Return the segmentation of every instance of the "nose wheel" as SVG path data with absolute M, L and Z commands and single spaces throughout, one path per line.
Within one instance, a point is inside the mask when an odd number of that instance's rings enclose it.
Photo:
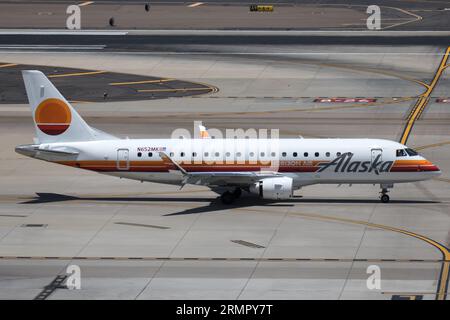
M 388 194 L 389 190 L 388 188 L 392 188 L 394 186 L 392 185 L 383 185 L 383 184 L 379 186 L 382 188 L 381 192 L 380 201 L 383 203 L 388 203 L 390 200 L 390 198 Z
M 381 202 L 383 203 L 387 203 L 391 200 L 390 199 L 389 195 L 386 194 L 382 194 L 380 198 Z

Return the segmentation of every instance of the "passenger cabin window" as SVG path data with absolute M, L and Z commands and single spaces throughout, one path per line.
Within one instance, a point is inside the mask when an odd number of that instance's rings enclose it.
M 287 153 L 286 155 L 286 152 L 283 152 L 282 155 L 284 157 L 286 157 Z
M 148 157 L 152 157 L 153 156 L 152 152 L 149 152 L 148 155 Z
M 330 152 L 326 152 L 326 157 L 330 157 Z
M 316 152 L 315 155 L 315 157 L 319 157 L 319 152 Z
M 274 157 L 276 157 L 276 153 L 275 152 L 271 152 L 271 156 Z
M 408 148 L 406 149 L 405 149 L 409 156 L 417 156 L 418 154 L 419 153 L 414 150 L 409 148 Z
M 407 154 L 405 150 L 403 149 L 399 149 L 397 150 L 396 151 L 396 156 L 399 157 L 403 157 L 407 156 Z
M 337 157 L 341 156 L 341 152 L 337 152 L 336 155 Z
M 141 151 L 140 153 L 139 151 L 137 154 L 138 157 L 141 157 L 142 155 Z
M 182 157 L 184 157 L 185 153 L 183 152 L 181 152 L 180 155 Z
M 304 157 L 308 157 L 308 152 L 305 152 L 304 155 Z
M 172 152 L 170 152 L 170 156 L 173 157 L 174 155 L 174 153 Z
M 297 152 L 294 152 L 293 155 L 293 157 L 297 157 Z

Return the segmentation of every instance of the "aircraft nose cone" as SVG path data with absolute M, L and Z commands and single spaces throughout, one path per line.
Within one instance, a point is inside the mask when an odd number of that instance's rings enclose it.
M 421 171 L 425 171 L 431 174 L 436 175 L 440 175 L 441 173 L 441 172 L 440 168 L 436 165 L 432 163 L 425 165 L 421 165 L 420 168 Z

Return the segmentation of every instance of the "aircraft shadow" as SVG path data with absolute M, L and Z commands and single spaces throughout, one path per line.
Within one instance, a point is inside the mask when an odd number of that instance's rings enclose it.
M 193 197 L 185 198 L 187 197 L 80 197 L 54 193 L 36 193 L 36 198 L 19 203 L 22 204 L 37 204 L 61 202 L 72 201 L 92 201 L 115 202 L 172 202 L 176 203 L 189 202 L 197 202 L 208 203 L 207 205 L 195 208 L 187 209 L 178 212 L 166 214 L 163 216 L 171 216 L 202 213 L 207 212 L 214 212 L 233 209 L 257 206 L 272 207 L 291 207 L 298 203 L 336 204 L 364 204 L 379 203 L 379 200 L 375 199 L 305 199 L 300 196 L 285 200 L 280 200 L 276 201 L 259 199 L 255 196 L 243 196 L 234 203 L 230 205 L 226 205 L 222 203 L 219 197 L 213 199 L 209 198 Z M 427 204 L 440 203 L 439 201 L 417 200 L 391 200 L 390 203 L 395 204 Z

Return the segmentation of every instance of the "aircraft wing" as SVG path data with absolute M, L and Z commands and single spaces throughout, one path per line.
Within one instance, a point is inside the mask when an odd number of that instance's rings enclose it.
M 280 176 L 280 174 L 271 172 L 204 172 L 196 172 L 194 173 L 188 173 L 185 178 L 183 182 L 185 184 L 191 184 L 213 186 L 248 186 L 264 178 Z
M 160 156 L 164 162 L 172 164 L 176 167 L 177 170 L 181 172 L 184 177 L 182 185 L 189 184 L 212 186 L 248 186 L 262 179 L 272 177 L 278 177 L 283 175 L 276 172 L 265 171 L 237 172 L 188 172 L 166 154 L 163 152 L 159 152 Z

